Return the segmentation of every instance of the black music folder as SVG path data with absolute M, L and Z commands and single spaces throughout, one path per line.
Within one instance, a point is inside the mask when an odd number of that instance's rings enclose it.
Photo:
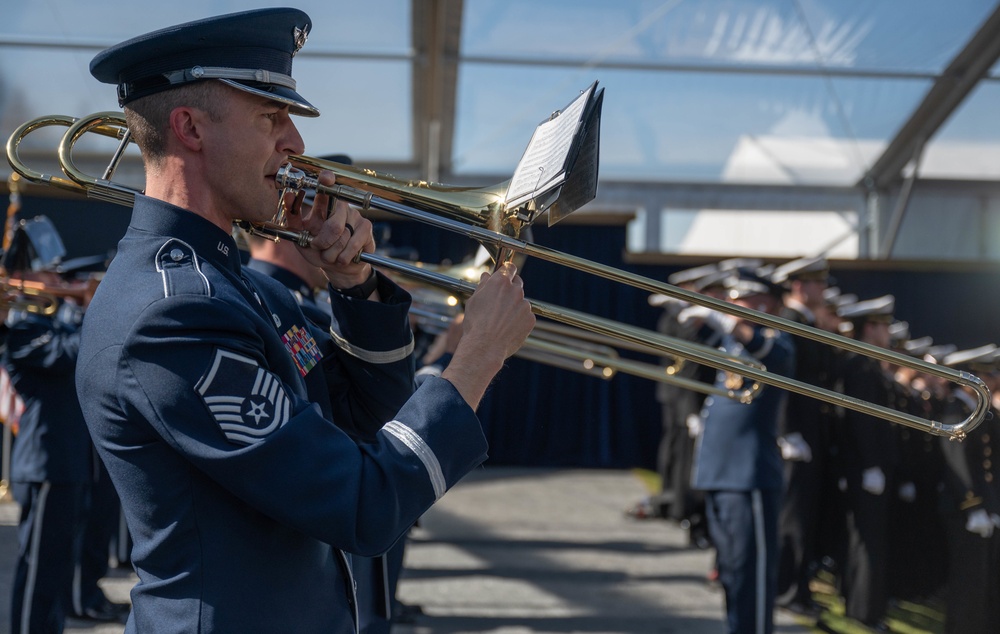
M 598 178 L 600 121 L 604 89 L 598 89 L 596 81 L 563 109 L 557 111 L 537 126 L 509 184 L 505 199 L 506 209 L 517 209 L 520 216 L 529 223 L 545 211 L 549 212 L 548 224 L 552 225 L 593 199 L 596 195 Z

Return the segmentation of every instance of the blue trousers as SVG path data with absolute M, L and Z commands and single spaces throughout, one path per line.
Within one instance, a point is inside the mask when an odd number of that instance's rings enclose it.
M 14 577 L 11 607 L 11 634 L 60 634 L 63 630 L 77 554 L 76 530 L 83 518 L 86 489 L 85 483 L 33 483 L 13 482 L 13 495 L 21 507 L 19 527 L 19 555 Z
M 725 591 L 728 632 L 732 634 L 771 634 L 773 630 L 773 610 L 777 586 L 778 550 L 778 520 L 781 502 L 781 490 L 756 490 L 746 491 L 708 491 L 706 497 L 708 527 L 711 538 L 716 548 L 719 579 Z

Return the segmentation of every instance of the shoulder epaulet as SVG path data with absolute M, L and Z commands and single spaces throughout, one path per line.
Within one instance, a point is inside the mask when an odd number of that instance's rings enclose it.
M 201 270 L 197 255 L 193 247 L 182 241 L 175 238 L 167 241 L 161 246 L 156 255 L 156 266 L 162 277 L 164 294 L 165 297 L 177 295 L 210 295 L 211 289 L 208 279 Z

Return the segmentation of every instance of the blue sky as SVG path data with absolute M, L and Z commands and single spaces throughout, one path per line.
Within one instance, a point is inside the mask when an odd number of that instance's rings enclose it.
M 863 172 L 921 99 L 934 78 L 996 6 L 987 0 L 630 0 L 465 0 L 459 74 L 454 153 L 456 173 L 492 175 L 511 172 L 536 124 L 596 79 L 606 89 L 602 130 L 601 178 L 648 180 L 772 180 L 807 183 L 851 183 Z M 405 0 L 368 0 L 361 2 L 303 0 L 287 4 L 305 10 L 313 18 L 314 30 L 294 69 L 301 92 L 323 111 L 322 118 L 299 122 L 310 154 L 349 153 L 358 161 L 409 161 L 412 157 L 410 3 Z M 26 120 L 52 111 L 74 115 L 117 108 L 112 87 L 100 84 L 88 75 L 88 62 L 99 49 L 127 38 L 182 21 L 264 5 L 230 0 L 117 1 L 35 0 L 6 7 L 0 42 L 0 135 Z M 978 89 L 934 140 L 943 147 L 994 147 L 1000 140 L 1000 84 L 992 80 Z M 800 150 L 827 141 L 837 167 L 813 164 Z M 961 163 L 943 151 L 928 167 Z M 331 59 L 328 53 L 357 53 L 370 59 Z M 977 159 L 978 171 L 995 168 Z

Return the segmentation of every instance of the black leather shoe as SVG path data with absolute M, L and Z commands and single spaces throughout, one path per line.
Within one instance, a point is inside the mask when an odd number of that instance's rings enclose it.
M 115 622 L 126 623 L 131 608 L 129 604 L 115 603 L 105 599 L 103 602 L 84 608 L 83 613 L 77 615 L 78 618 L 88 620 L 102 622 Z
M 814 619 L 818 619 L 822 611 L 822 607 L 811 601 L 806 602 L 794 601 L 778 607 L 792 613 L 798 615 Z

